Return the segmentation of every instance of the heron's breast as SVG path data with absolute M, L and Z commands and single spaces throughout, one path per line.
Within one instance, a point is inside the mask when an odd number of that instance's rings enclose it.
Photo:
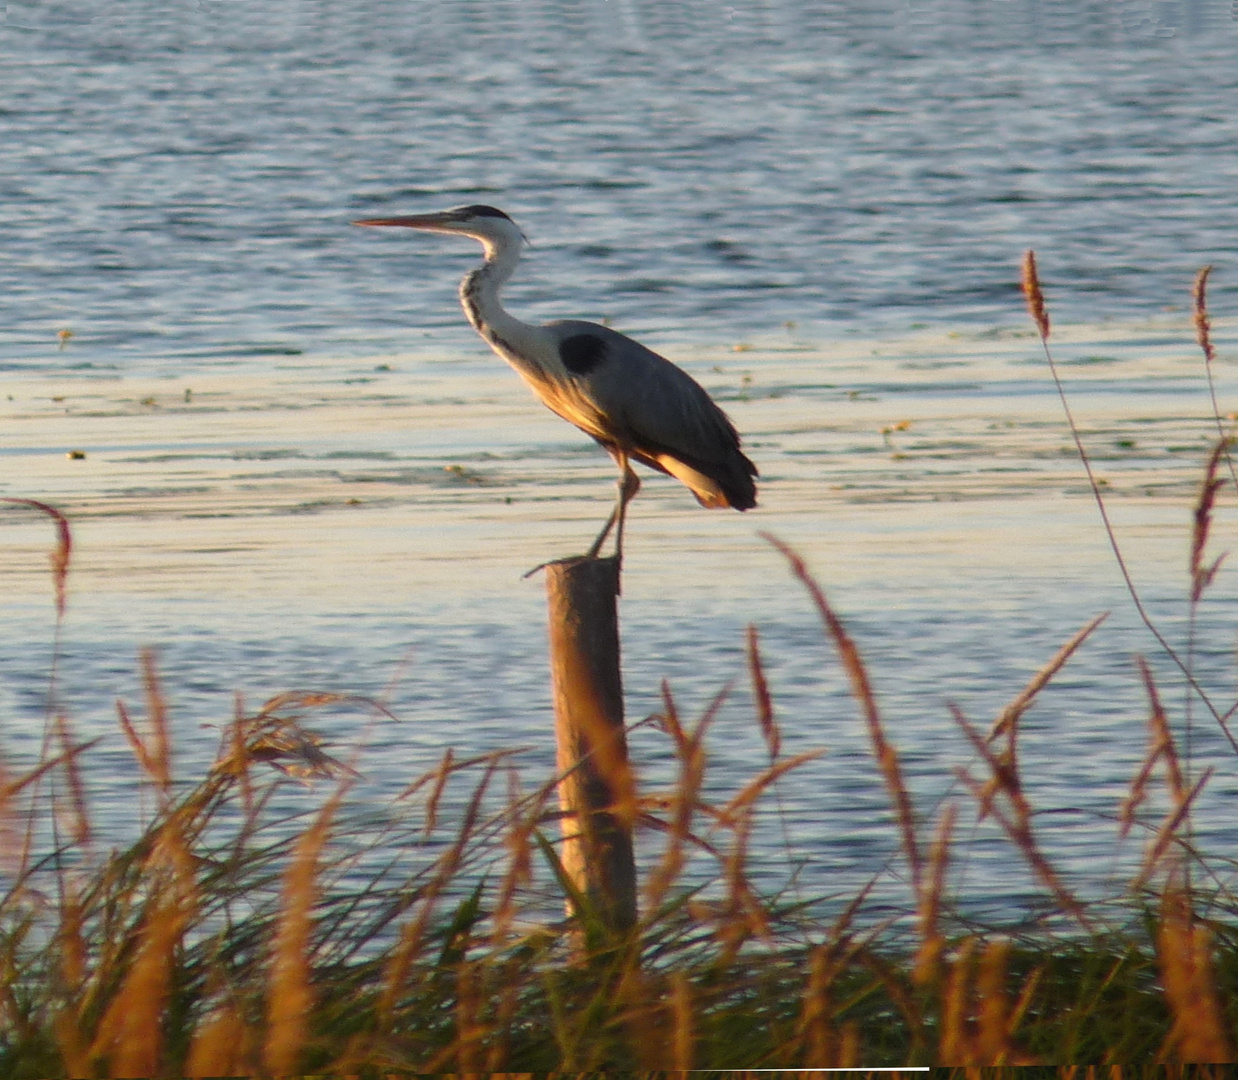
M 504 340 L 492 336 L 487 339 L 496 353 L 511 365 L 539 399 L 552 411 L 592 437 L 606 441 L 613 441 L 614 435 L 605 415 L 582 391 L 576 380 L 552 360 L 541 362 L 528 356 Z

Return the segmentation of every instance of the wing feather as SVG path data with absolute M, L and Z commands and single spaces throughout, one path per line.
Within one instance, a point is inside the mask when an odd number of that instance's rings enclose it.
M 549 325 L 559 341 L 562 356 L 579 370 L 574 373 L 565 362 L 565 372 L 604 431 L 585 430 L 603 443 L 611 442 L 647 465 L 675 475 L 690 487 L 705 505 L 729 505 L 743 510 L 755 505 L 755 467 L 740 450 L 740 437 L 731 421 L 694 379 L 673 363 L 637 342 L 609 328 L 589 323 L 569 321 Z M 695 472 L 714 482 L 722 491 L 700 490 L 690 475 Z M 580 356 L 588 355 L 593 362 L 581 365 Z M 676 461 L 687 467 L 687 471 L 675 467 Z

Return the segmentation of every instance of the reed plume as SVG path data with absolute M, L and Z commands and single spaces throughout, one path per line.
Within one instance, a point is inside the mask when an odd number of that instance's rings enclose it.
M 1050 320 L 1039 279 L 1035 255 L 1033 249 L 1028 249 L 1024 255 L 1022 265 L 1021 286 L 1031 315 L 1038 328 L 1042 341 L 1047 341 L 1050 335 Z

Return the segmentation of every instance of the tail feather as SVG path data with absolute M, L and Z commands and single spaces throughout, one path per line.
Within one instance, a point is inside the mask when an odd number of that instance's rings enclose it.
M 691 490 L 701 505 L 710 508 L 732 508 L 743 511 L 756 506 L 755 466 L 741 453 L 737 451 L 734 459 L 724 463 L 689 462 L 669 454 L 662 454 L 648 458 L 641 456 L 639 460 L 675 477 Z

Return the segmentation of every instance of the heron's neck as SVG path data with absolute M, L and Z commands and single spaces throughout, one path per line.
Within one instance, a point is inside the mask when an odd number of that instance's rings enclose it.
M 486 259 L 484 265 L 465 276 L 461 283 L 459 293 L 462 306 L 470 323 L 492 346 L 507 343 L 513 344 L 536 329 L 520 321 L 506 311 L 499 300 L 499 290 L 516 268 L 520 255 L 518 245 L 499 245 L 486 238 L 484 242 Z

